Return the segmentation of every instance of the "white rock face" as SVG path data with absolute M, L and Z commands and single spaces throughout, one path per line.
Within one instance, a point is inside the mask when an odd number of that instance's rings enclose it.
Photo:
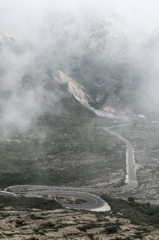
M 89 101 L 91 101 L 90 97 L 84 92 L 84 88 L 79 84 L 71 78 L 64 73 L 59 70 L 58 69 L 59 76 L 59 80 L 63 83 L 67 85 L 67 88 L 70 93 L 81 103 L 86 107 L 92 110 L 94 110 L 94 108 L 89 105 Z
M 140 118 L 145 119 L 146 117 L 145 116 L 140 114 L 141 115 L 136 115 Z
M 110 106 L 105 106 L 103 109 L 104 111 L 114 113 L 116 112 L 116 110 Z

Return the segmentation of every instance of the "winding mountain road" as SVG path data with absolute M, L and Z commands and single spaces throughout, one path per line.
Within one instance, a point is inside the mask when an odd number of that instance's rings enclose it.
M 63 206 L 65 206 L 77 209 L 85 209 L 90 210 L 103 208 L 106 204 L 101 198 L 91 194 L 85 192 L 100 192 L 119 191 L 130 190 L 136 187 L 137 186 L 136 175 L 134 158 L 133 153 L 133 148 L 131 143 L 126 139 L 120 135 L 110 130 L 111 129 L 115 127 L 121 127 L 133 124 L 131 123 L 125 123 L 127 124 L 122 124 L 105 128 L 105 131 L 120 138 L 123 142 L 124 141 L 127 147 L 127 155 L 126 159 L 127 163 L 127 174 L 128 182 L 127 186 L 125 186 L 118 188 L 100 188 L 78 187 L 64 187 L 54 186 L 32 185 L 17 185 L 8 187 L 5 191 L 0 191 L 0 195 L 14 195 L 22 192 L 27 196 L 35 196 L 35 194 L 51 194 L 61 196 L 66 196 L 78 198 L 86 200 L 88 202 L 81 204 L 70 204 L 62 203 Z M 12 192 L 10 192 L 6 191 L 8 190 Z M 81 191 L 83 192 L 78 192 Z

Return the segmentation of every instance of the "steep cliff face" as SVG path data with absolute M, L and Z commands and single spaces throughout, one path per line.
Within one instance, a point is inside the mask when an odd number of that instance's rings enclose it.
M 64 73 L 58 70 L 59 78 L 60 81 L 64 84 L 65 84 L 69 92 L 83 105 L 88 108 L 92 110 L 94 110 L 94 108 L 89 105 L 89 102 L 91 102 L 90 96 L 87 94 L 86 93 L 85 89 L 79 84 L 71 78 Z
M 61 71 L 55 68 L 56 67 L 41 66 L 41 68 L 39 69 L 35 69 L 29 72 L 23 76 L 22 80 L 20 80 L 18 86 L 15 86 L 16 92 L 17 93 L 23 94 L 31 91 L 32 92 L 39 103 L 51 106 L 51 104 L 55 104 L 61 100 L 63 98 L 64 98 L 67 93 L 67 91 L 77 100 L 84 106 L 88 108 L 93 110 L 89 104 L 91 100 L 88 94 L 85 93 L 85 89 L 79 84 L 71 78 Z
M 100 16 L 88 11 L 81 16 L 82 20 L 79 25 L 76 17 L 72 15 L 67 14 L 64 16 L 56 16 L 56 15 L 48 17 L 49 26 L 49 30 L 53 39 L 56 39 L 57 35 L 59 41 L 55 44 L 60 47 L 57 52 L 55 49 L 54 54 L 56 63 L 60 69 L 77 82 L 84 87 L 83 91 L 88 95 L 89 93 L 89 101 L 83 98 L 79 97 L 75 89 L 77 85 L 72 89 L 72 93 L 76 93 L 76 98 L 82 102 L 83 104 L 87 102 L 93 107 L 107 112 L 114 113 L 128 114 L 130 111 L 126 103 L 121 99 L 121 95 L 117 93 L 119 88 L 125 87 L 121 77 L 125 78 L 126 72 L 126 62 L 129 55 L 129 52 L 132 46 L 131 42 L 120 30 L 122 26 L 122 23 L 114 17 Z M 117 100 L 114 104 L 115 97 Z M 61 51 L 63 55 L 61 59 Z M 89 108 L 88 104 L 85 105 Z M 92 101 L 90 101 L 91 96 Z
M 91 100 L 88 94 L 85 93 L 85 89 L 79 84 L 64 73 L 54 67 L 42 64 L 38 64 L 36 67 L 34 64 L 34 68 L 30 67 L 30 69 L 24 69 L 12 71 L 12 74 L 3 76 L 0 83 L 0 110 L 4 120 L 10 121 L 14 124 L 20 124 L 24 123 L 24 127 L 27 119 L 27 125 L 29 125 L 32 120 L 41 116 L 46 113 L 50 113 L 54 115 L 62 115 L 69 111 L 68 113 L 74 111 L 76 107 L 78 108 L 77 100 L 83 107 L 93 111 L 94 109 L 88 104 Z M 64 101 L 67 101 L 67 104 L 64 104 Z

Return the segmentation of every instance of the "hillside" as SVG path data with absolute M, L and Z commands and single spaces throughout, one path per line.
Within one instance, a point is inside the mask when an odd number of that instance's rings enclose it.
M 22 102 L 26 102 L 29 96 L 35 104 L 45 102 L 49 105 L 56 101 L 56 97 L 61 99 L 63 94 L 60 89 L 68 89 L 77 99 L 90 108 L 86 102 L 88 102 L 92 107 L 124 116 L 131 115 L 143 110 L 139 103 L 139 97 L 141 93 L 140 85 L 142 81 L 142 74 L 133 64 L 131 60 L 127 62 L 129 56 L 129 52 L 132 47 L 127 38 L 117 31 L 117 26 L 121 23 L 114 18 L 100 17 L 88 12 L 84 12 L 82 26 L 78 27 L 78 19 L 73 15 L 68 14 L 62 15 L 54 15 L 54 17 L 48 15 L 40 30 L 37 34 L 45 33 L 41 41 L 41 45 L 45 39 L 44 47 L 39 49 L 39 45 L 28 39 L 23 39 L 19 32 L 1 33 L 1 55 L 3 60 L 1 62 L 1 72 L 4 80 L 1 81 L 1 86 L 2 96 L 10 95 L 14 103 L 14 95 L 18 94 L 27 88 L 26 92 L 28 96 L 23 97 Z M 40 96 L 34 96 L 32 86 Z M 82 32 L 83 25 L 85 25 L 85 33 Z M 65 74 L 72 78 L 71 82 Z M 48 91 L 51 81 L 53 85 Z M 51 98 L 50 91 L 54 92 Z M 16 89 L 16 93 L 10 93 Z M 30 87 L 31 91 L 28 91 Z
M 94 190 L 94 194 L 99 195 L 111 205 L 111 211 L 98 213 L 71 209 L 61 206 L 60 201 L 83 203 L 81 199 L 62 199 L 56 196 L 40 194 L 31 199 L 23 196 L 24 192 L 14 198 L 0 195 L 0 238 L 13 239 L 103 239 L 158 239 L 158 207 L 152 204 L 158 202 L 159 197 L 158 180 L 158 138 L 159 132 L 158 85 L 158 42 L 159 36 L 158 27 L 149 26 L 141 31 L 136 31 L 134 21 L 126 22 L 122 14 L 110 13 L 103 8 L 101 12 L 84 7 L 75 11 L 69 9 L 70 3 L 63 1 L 63 5 L 59 6 L 55 1 L 48 1 L 51 7 L 43 10 L 43 1 L 32 3 L 28 0 L 21 9 L 21 1 L 12 9 L 14 2 L 3 12 L 5 4 L 2 8 L 2 23 L 0 25 L 0 190 L 4 194 L 4 189 L 14 185 L 43 185 L 63 187 L 86 189 L 90 188 Z M 119 188 L 127 185 L 128 175 L 128 152 L 123 138 L 132 146 L 132 164 L 136 175 L 135 188 Z M 113 131 L 107 131 L 108 127 L 113 127 Z M 136 203 L 134 199 L 145 203 Z M 62 6 L 63 10 L 57 10 Z
M 110 200 L 113 211 L 110 213 L 99 213 L 87 211 L 83 211 L 68 209 L 70 208 L 64 209 L 54 200 L 58 198 L 54 196 L 45 196 L 45 198 L 35 197 L 33 199 L 25 198 L 22 195 L 15 199 L 12 197 L 6 197 L 0 196 L 1 203 L 0 214 L 1 222 L 0 220 L 1 238 L 6 239 L 60 239 L 60 238 L 67 239 L 117 239 L 141 239 L 145 240 L 152 239 L 157 239 L 159 232 L 158 227 L 158 223 L 156 220 L 158 216 L 158 207 L 154 207 L 147 204 L 138 204 L 134 202 L 108 198 L 107 196 L 102 196 Z M 124 214 L 119 211 L 122 206 L 124 209 Z M 4 207 L 4 201 L 6 202 Z
M 156 89 L 158 85 L 156 81 L 158 74 L 156 64 L 152 64 L 155 60 L 156 56 L 157 40 L 157 30 L 146 35 L 139 41 L 134 37 L 126 34 L 121 30 L 123 22 L 115 17 L 103 16 L 87 11 L 81 14 L 83 15 L 77 16 L 70 12 L 49 14 L 44 18 L 40 29 L 35 32 L 34 42 L 29 35 L 24 38 L 23 33 L 18 30 L 13 31 L 9 30 L 1 33 L 1 73 L 2 77 L 1 86 L 2 97 L 11 94 L 14 102 L 14 95 L 18 94 L 27 88 L 27 96 L 23 97 L 22 102 L 27 101 L 28 97 L 32 98 L 35 104 L 45 102 L 49 105 L 57 102 L 56 98 L 63 98 L 63 92 L 65 88 L 78 100 L 88 108 L 92 107 L 124 117 L 131 116 L 134 114 L 143 114 L 149 117 L 153 114 L 158 113 L 157 103 L 158 99 Z M 34 92 L 28 90 L 33 86 L 39 96 L 34 96 Z M 133 52 L 138 50 L 138 54 L 132 55 Z M 16 89 L 16 93 L 10 94 L 14 89 Z M 83 18 L 80 22 L 78 17 Z M 51 90 L 54 94 L 50 95 Z M 52 85 L 48 92 L 50 84 Z

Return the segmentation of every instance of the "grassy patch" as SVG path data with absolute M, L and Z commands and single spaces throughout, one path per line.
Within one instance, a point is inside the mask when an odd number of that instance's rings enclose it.
M 17 184 L 33 184 L 79 186 L 86 185 L 95 185 L 99 182 L 116 186 L 116 184 L 122 184 L 125 178 L 125 152 L 126 148 L 124 143 L 115 137 L 105 132 L 103 128 L 110 124 L 110 120 L 93 116 L 93 118 L 88 115 L 82 114 L 79 118 L 71 116 L 71 117 L 66 116 L 61 118 L 56 116 L 46 115 L 42 118 L 29 130 L 25 133 L 23 133 L 17 129 L 12 130 L 12 134 L 8 137 L 2 136 L 0 140 L 0 150 L 1 154 L 0 165 L 0 187 L 3 188 Z M 111 180 L 117 180 L 111 183 Z
M 47 200 L 42 198 L 30 197 L 18 197 L 4 196 L 0 196 L 0 200 L 1 204 L 2 204 L 6 207 L 8 206 L 18 208 L 16 209 L 27 208 L 35 208 L 45 210 L 52 210 L 62 208 L 61 204 L 60 204 L 53 200 Z
M 124 201 L 126 200 L 112 198 L 106 195 L 102 195 L 101 197 L 109 204 L 113 212 L 116 216 L 117 217 L 119 217 L 117 213 L 122 213 L 122 215 L 120 215 L 120 219 L 122 217 L 128 219 L 130 219 L 131 223 L 141 225 L 148 224 L 146 225 L 152 226 L 159 227 L 159 206 L 152 205 L 145 203 L 147 204 L 141 204 L 131 201 Z

